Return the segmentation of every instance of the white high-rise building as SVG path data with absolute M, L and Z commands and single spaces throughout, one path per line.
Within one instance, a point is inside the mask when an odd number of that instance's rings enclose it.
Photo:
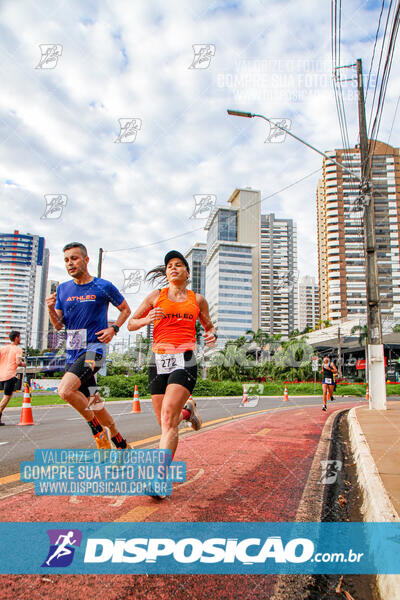
M 206 225 L 208 233 L 207 240 L 206 271 L 206 297 L 209 304 L 211 318 L 218 331 L 218 346 L 222 346 L 229 340 L 245 335 L 248 330 L 257 330 L 259 326 L 259 290 L 260 286 L 259 273 L 260 205 L 260 192 L 249 189 L 236 189 L 227 201 L 232 205 L 228 208 L 217 207 L 210 216 Z
M 0 345 L 9 341 L 8 336 L 11 330 L 17 330 L 21 332 L 21 345 L 40 349 L 43 348 L 43 337 L 45 326 L 46 305 L 45 300 L 49 261 L 49 252 L 45 247 L 45 238 L 30 234 L 20 234 L 17 230 L 12 233 L 0 233 Z
M 280 334 L 285 338 L 292 331 L 298 328 L 298 282 L 297 259 L 297 228 L 292 219 L 277 218 L 272 214 L 261 215 L 261 329 L 271 334 Z
M 230 339 L 245 335 L 248 330 L 256 331 L 260 328 L 271 334 L 280 334 L 285 337 L 298 327 L 297 236 L 296 226 L 292 219 L 277 219 L 274 214 L 262 215 L 260 210 L 261 196 L 260 192 L 248 188 L 235 190 L 228 200 L 231 207 L 216 207 L 207 222 L 206 295 L 210 308 L 210 315 L 218 330 L 221 346 Z
M 319 290 L 314 277 L 309 276 L 305 276 L 298 282 L 298 328 L 301 332 L 307 327 L 315 328 L 319 320 Z

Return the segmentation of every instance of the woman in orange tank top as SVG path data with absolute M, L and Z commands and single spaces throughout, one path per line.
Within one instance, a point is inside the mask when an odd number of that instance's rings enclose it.
M 149 367 L 149 381 L 154 411 L 161 429 L 160 449 L 169 449 L 174 456 L 178 442 L 178 427 L 182 419 L 190 420 L 194 429 L 200 429 L 201 421 L 191 396 L 197 378 L 197 367 L 195 354 L 196 332 L 195 326 L 198 317 L 205 331 L 203 335 L 206 345 L 213 346 L 217 337 L 209 315 L 208 303 L 203 296 L 187 289 L 187 282 L 190 276 L 189 266 L 183 255 L 177 251 L 173 250 L 166 254 L 163 266 L 157 267 L 148 273 L 147 277 L 154 282 L 160 278 L 168 283 L 168 287 L 155 290 L 147 296 L 128 322 L 128 331 L 135 331 L 146 325 L 153 323 L 153 354 Z

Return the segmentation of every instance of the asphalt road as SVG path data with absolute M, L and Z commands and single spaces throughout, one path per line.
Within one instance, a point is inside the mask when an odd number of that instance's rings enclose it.
M 213 522 L 295 521 L 297 513 L 326 421 L 335 411 L 353 406 L 359 399 L 346 399 L 329 403 L 328 412 L 322 412 L 319 398 L 297 398 L 287 403 L 278 398 L 264 398 L 255 406 L 240 407 L 238 398 L 217 399 L 207 398 L 198 402 L 205 425 L 200 431 L 182 435 L 175 460 L 184 460 L 187 465 L 187 481 L 174 485 L 172 496 L 162 501 L 146 496 L 72 497 L 35 495 L 32 484 L 21 484 L 11 490 L 7 484 L 1 486 L 0 503 L 0 520 L 27 522 L 125 522 L 133 531 L 137 522 L 208 522 L 211 530 Z M 37 600 L 45 598 L 75 600 L 102 597 L 112 600 L 130 599 L 141 600 L 190 600 L 207 600 L 211 597 L 220 600 L 255 600 L 271 598 L 276 580 L 273 575 L 173 575 L 72 575 L 47 573 L 43 575 L 2 575 L 0 586 L 0 600 L 11 598 Z M 65 420 L 76 416 L 65 407 L 57 407 L 57 412 L 47 409 L 34 427 L 2 427 L 5 433 L 22 430 L 33 433 L 40 442 L 40 429 L 58 427 L 59 437 L 57 445 L 73 445 L 71 437 L 65 431 L 65 423 L 69 423 L 78 440 L 88 441 L 87 425 Z M 115 404 L 111 408 L 114 414 L 124 425 L 129 440 L 140 437 L 140 445 L 145 445 L 145 434 L 158 432 L 149 402 L 143 402 L 141 415 L 129 414 L 130 403 Z M 44 559 L 33 552 L 32 560 L 40 566 Z M 32 442 L 25 441 L 29 453 L 33 452 Z M 60 428 L 57 421 L 62 414 L 64 419 Z
M 9 408 L 5 411 L 3 420 L 7 425 L 0 428 L 0 477 L 17 473 L 20 468 L 20 461 L 34 460 L 34 450 L 40 448 L 95 448 L 94 442 L 88 427 L 80 415 L 68 405 L 53 405 L 55 406 L 33 407 L 34 426 L 18 426 L 20 418 L 21 408 Z M 287 402 L 283 402 L 282 397 L 270 397 L 260 398 L 257 405 L 250 401 L 246 407 L 240 406 L 241 397 L 223 397 L 195 398 L 203 423 L 220 419 L 230 420 L 231 416 L 274 408 L 322 405 L 321 397 L 293 397 Z M 132 402 L 111 402 L 106 405 L 122 434 L 131 442 L 141 441 L 159 435 L 160 431 L 154 415 L 151 400 L 141 400 L 141 414 L 131 413 Z M 330 404 L 335 405 L 359 398 L 339 398 Z M 147 444 L 155 444 L 155 440 L 149 440 Z

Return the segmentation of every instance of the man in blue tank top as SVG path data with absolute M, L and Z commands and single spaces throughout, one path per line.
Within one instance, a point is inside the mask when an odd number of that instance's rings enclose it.
M 88 423 L 94 437 L 98 449 L 112 448 L 103 427 L 107 427 L 110 431 L 111 438 L 115 446 L 122 449 L 127 447 L 126 441 L 118 431 L 112 418 L 98 394 L 95 375 L 106 362 L 106 345 L 116 334 L 131 312 L 125 299 L 111 282 L 90 275 L 87 268 L 89 260 L 85 246 L 77 241 L 64 246 L 64 258 L 66 269 L 73 280 L 59 284 L 57 292 L 46 298 L 51 323 L 58 330 L 66 327 L 66 346 L 67 362 L 66 371 L 58 389 L 59 395 L 81 414 Z M 107 317 L 109 302 L 118 308 L 120 314 L 115 324 L 109 328 Z

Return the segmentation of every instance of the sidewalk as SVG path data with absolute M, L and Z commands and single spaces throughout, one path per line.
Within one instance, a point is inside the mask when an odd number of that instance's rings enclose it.
M 400 507 L 400 402 L 394 401 L 388 401 L 386 411 L 370 410 L 367 405 L 356 407 L 349 413 L 350 433 L 354 453 L 361 459 L 357 463 L 360 483 L 364 493 L 364 514 L 370 516 L 365 520 L 383 521 L 388 520 L 399 521 Z M 370 502 L 374 506 L 369 506 Z

